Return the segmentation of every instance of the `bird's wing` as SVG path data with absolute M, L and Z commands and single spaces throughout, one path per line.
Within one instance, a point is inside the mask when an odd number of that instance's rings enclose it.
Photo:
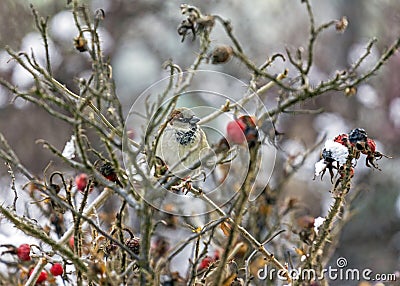
M 176 141 L 174 129 L 173 131 L 171 128 L 166 128 L 162 134 L 160 136 L 159 142 L 158 142 L 156 150 L 156 156 L 162 159 L 166 164 L 170 166 L 172 163 L 172 165 L 176 162 L 176 158 L 174 161 L 174 158 L 178 156 L 177 155 L 173 150 L 177 150 L 177 146 L 178 142 Z
M 209 148 L 210 148 L 205 132 L 200 128 L 199 129 L 198 128 L 199 132 L 200 143 L 199 145 L 200 149 Z

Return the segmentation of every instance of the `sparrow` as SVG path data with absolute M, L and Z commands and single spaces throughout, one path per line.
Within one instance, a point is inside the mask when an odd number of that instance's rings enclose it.
M 194 177 L 201 168 L 198 167 L 193 173 L 189 171 L 190 167 L 200 160 L 210 148 L 205 133 L 197 123 L 200 121 L 200 118 L 196 117 L 193 111 L 187 108 L 183 107 L 172 111 L 168 118 L 165 128 L 160 130 L 161 133 L 156 148 L 155 155 L 163 161 L 167 165 L 170 172 L 179 177 L 183 175 L 186 177 L 190 175 Z

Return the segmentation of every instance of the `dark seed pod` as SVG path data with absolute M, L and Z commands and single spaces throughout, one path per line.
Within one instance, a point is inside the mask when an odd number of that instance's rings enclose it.
M 349 139 L 350 143 L 354 144 L 358 142 L 366 142 L 367 140 L 367 134 L 365 130 L 361 128 L 355 128 L 357 129 L 353 129 L 349 134 Z
M 329 150 L 324 149 L 322 152 L 322 157 L 325 161 L 327 163 L 332 163 L 336 160 L 332 157 L 332 152 Z
M 117 183 L 120 187 L 123 187 L 122 183 L 120 182 L 114 169 L 110 162 L 106 162 L 100 166 L 98 170 L 104 177 L 110 181 Z
M 111 164 L 112 163 L 107 162 L 105 163 L 104 164 L 100 166 L 99 170 L 102 175 L 106 177 L 111 176 L 115 173 L 114 169 Z
M 61 188 L 60 187 L 59 185 L 55 184 L 50 184 L 49 188 L 53 191 L 54 191 L 55 194 L 58 194 L 59 193 Z
M 134 237 L 126 240 L 125 244 L 128 248 L 132 250 L 134 254 L 139 255 L 140 251 L 140 238 L 138 237 Z

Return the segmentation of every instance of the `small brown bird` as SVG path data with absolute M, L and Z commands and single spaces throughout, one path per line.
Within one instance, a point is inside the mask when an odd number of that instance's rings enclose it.
M 156 147 L 156 156 L 163 160 L 168 167 L 168 170 L 177 176 L 184 175 L 184 177 L 190 176 L 194 176 L 194 172 L 190 172 L 189 168 L 203 157 L 210 148 L 205 133 L 197 124 L 200 120 L 194 113 L 192 110 L 182 107 L 172 111 L 169 117 L 167 125 L 160 135 L 159 141 Z M 196 167 L 196 172 L 198 172 L 200 168 Z

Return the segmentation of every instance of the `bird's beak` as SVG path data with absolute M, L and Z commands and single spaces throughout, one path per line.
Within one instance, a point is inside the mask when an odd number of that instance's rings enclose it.
M 199 118 L 195 116 L 194 116 L 190 119 L 189 123 L 191 124 L 195 124 L 200 121 L 200 118 Z

